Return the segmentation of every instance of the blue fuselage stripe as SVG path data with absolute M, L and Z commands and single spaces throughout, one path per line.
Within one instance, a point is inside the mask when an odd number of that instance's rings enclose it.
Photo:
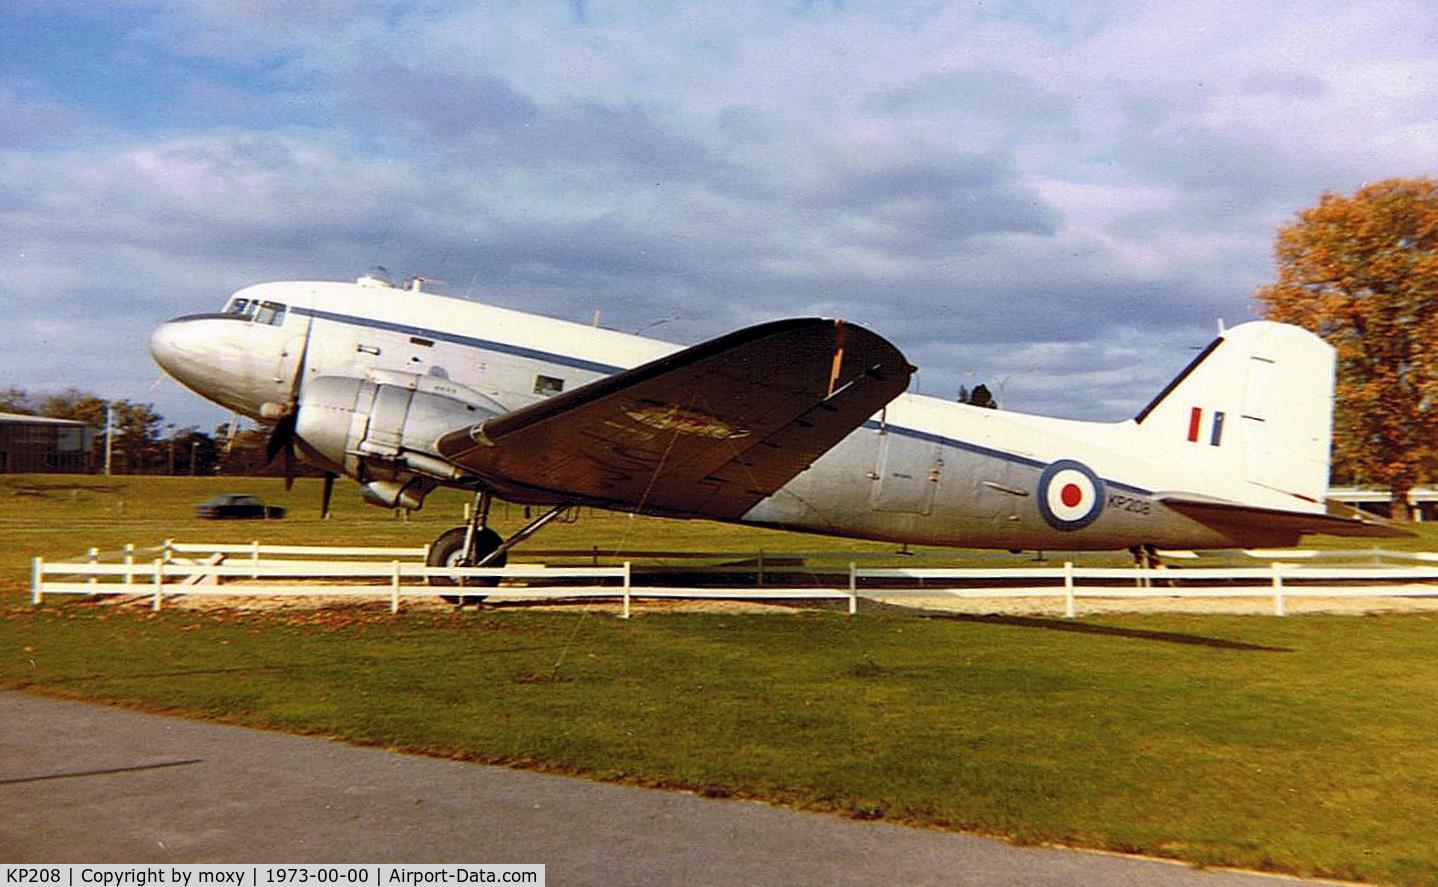
M 478 349 L 487 350 L 607 375 L 619 372 L 627 368 L 584 360 L 565 355 L 452 333 L 445 331 L 301 307 L 291 308 L 292 313 L 332 322 L 422 337 Z M 880 430 L 982 456 L 1040 469 L 1049 463 L 925 431 L 869 420 L 861 427 L 872 430 Z M 1104 478 L 1104 483 L 1112 488 L 1143 495 L 1152 494 L 1149 490 Z
M 1039 469 L 1045 468 L 1049 463 L 1001 450 L 995 449 L 929 432 L 868 420 L 863 424 L 862 428 L 876 431 L 881 430 L 901 436 L 949 447 L 961 451 Z M 1108 487 L 1142 495 L 1151 495 L 1152 491 L 1106 478 L 1102 478 L 1104 483 Z
M 500 342 L 456 334 L 444 331 L 313 309 L 296 307 L 292 313 L 306 315 L 317 319 L 432 339 L 474 348 L 498 352 L 524 358 L 556 364 L 579 370 L 610 375 L 621 371 L 625 368 Z

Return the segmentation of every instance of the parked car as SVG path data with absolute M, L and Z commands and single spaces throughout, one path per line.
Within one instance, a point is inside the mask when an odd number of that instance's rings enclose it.
M 266 505 L 258 498 L 251 494 L 218 494 L 206 501 L 195 506 L 196 517 L 202 519 L 276 519 L 285 517 L 286 510 L 282 507 Z

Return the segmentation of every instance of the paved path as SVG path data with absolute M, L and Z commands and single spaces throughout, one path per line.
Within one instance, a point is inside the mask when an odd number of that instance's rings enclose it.
M 996 840 L 795 812 L 754 803 L 722 801 L 354 747 L 335 742 L 160 716 L 0 690 L 0 862 L 362 862 L 545 863 L 549 884 L 693 884 L 1194 885 L 1198 887 L 1259 887 L 1302 882 L 1230 873 L 1204 873 L 1173 864 L 1046 848 L 1016 848 Z

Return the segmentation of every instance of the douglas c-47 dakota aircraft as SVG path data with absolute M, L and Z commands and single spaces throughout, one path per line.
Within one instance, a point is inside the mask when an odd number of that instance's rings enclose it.
M 470 523 L 444 533 L 431 548 L 431 564 L 503 565 L 509 549 L 567 508 L 582 505 L 679 518 L 701 518 L 876 540 L 974 548 L 1061 550 L 1207 548 L 1289 546 L 1306 533 L 1377 536 L 1403 533 L 1354 509 L 1326 500 L 1335 356 L 1330 346 L 1303 329 L 1269 322 L 1248 322 L 1225 331 L 1133 419 L 1114 423 L 1072 421 L 986 409 L 905 392 L 914 369 L 894 345 L 864 328 L 833 319 L 801 318 L 768 322 L 689 347 L 432 294 L 367 275 L 356 282 L 276 282 L 235 292 L 220 312 L 177 317 L 155 329 L 149 347 L 159 366 L 185 386 L 232 411 L 271 424 L 270 457 L 295 455 L 327 471 L 324 509 L 337 474 L 354 478 L 371 504 L 415 509 L 439 485 L 466 488 L 477 495 Z M 507 540 L 486 525 L 494 495 L 519 503 L 554 506 Z

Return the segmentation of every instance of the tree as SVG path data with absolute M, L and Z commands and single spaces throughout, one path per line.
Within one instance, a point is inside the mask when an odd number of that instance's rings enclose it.
M 33 415 L 35 411 L 34 401 L 24 389 L 11 386 L 0 390 L 0 412 L 4 412 L 16 414 Z
M 217 473 L 232 476 L 256 476 L 263 475 L 270 465 L 266 453 L 267 430 L 263 428 L 239 429 L 233 436 L 223 438 Z M 227 426 L 218 426 L 216 430 L 217 434 L 223 429 L 228 432 Z
M 1407 518 L 1406 496 L 1414 484 L 1429 477 L 1438 458 L 1438 180 L 1420 178 L 1386 180 L 1362 187 L 1350 197 L 1329 193 L 1279 230 L 1275 247 L 1277 280 L 1255 292 L 1267 318 L 1301 325 L 1324 338 L 1338 350 L 1334 456 L 1334 473 L 1390 486 L 1396 519 Z
M 283 455 L 270 460 L 266 451 L 271 429 L 264 427 L 241 429 L 231 438 L 227 424 L 215 428 L 219 454 L 216 473 L 228 476 L 283 476 L 286 467 Z M 321 477 L 325 472 L 302 461 L 297 456 L 291 464 L 290 469 L 295 477 Z
M 55 394 L 47 396 L 39 403 L 40 414 L 45 417 L 80 421 L 102 430 L 105 424 L 106 401 L 91 393 L 72 387 Z
M 173 430 L 168 437 L 159 442 L 160 448 L 166 450 L 166 465 L 168 473 L 196 475 L 214 475 L 221 457 L 221 444 L 212 437 L 192 427 Z
M 115 432 L 115 449 L 123 454 L 126 461 L 126 473 L 144 473 L 147 468 L 154 467 L 164 471 L 165 458 L 162 454 L 159 432 L 164 418 L 155 411 L 152 404 L 136 404 L 124 399 L 112 402 L 112 420 Z
M 163 420 L 151 404 L 135 404 L 125 399 L 110 402 L 114 436 L 112 447 L 118 469 L 128 473 L 140 473 L 149 465 L 159 466 L 163 464 L 159 449 L 159 430 Z M 41 416 L 80 421 L 102 431 L 96 438 L 97 450 L 103 450 L 107 401 L 95 395 L 72 387 L 43 399 L 40 404 Z
M 958 398 L 959 402 L 974 406 L 992 409 L 998 409 L 998 405 L 987 386 L 981 383 L 971 391 L 965 386 L 960 387 Z

